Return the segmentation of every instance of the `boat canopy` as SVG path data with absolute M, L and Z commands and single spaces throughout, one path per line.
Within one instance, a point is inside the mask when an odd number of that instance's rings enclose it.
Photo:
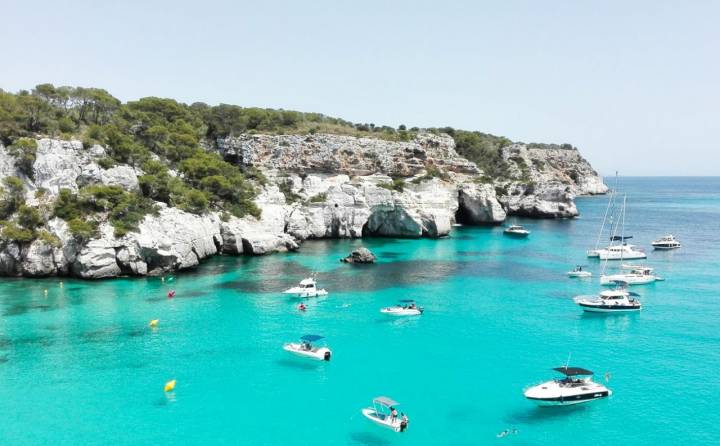
M 570 367 L 564 366 L 562 367 L 553 368 L 553 370 L 557 371 L 567 376 L 586 375 L 592 375 L 595 373 L 586 369 L 575 367 Z
M 300 338 L 301 340 L 309 342 L 313 342 L 324 338 L 324 336 L 318 335 L 308 334 L 310 335 L 305 335 Z
M 398 301 L 400 302 L 407 303 L 411 303 L 416 301 L 413 299 L 402 299 L 400 300 Z
M 613 236 L 609 239 L 612 241 L 619 241 L 633 238 L 633 236 L 631 235 L 629 236 Z
M 388 397 L 382 396 L 373 399 L 373 403 L 381 405 L 381 406 L 390 407 L 394 406 L 399 405 L 399 403 L 393 400 Z

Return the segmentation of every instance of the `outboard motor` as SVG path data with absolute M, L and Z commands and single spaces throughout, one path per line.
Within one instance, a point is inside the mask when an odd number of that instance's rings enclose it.
M 330 351 L 326 351 L 324 354 L 324 360 L 326 361 L 330 361 L 331 356 L 331 352 Z

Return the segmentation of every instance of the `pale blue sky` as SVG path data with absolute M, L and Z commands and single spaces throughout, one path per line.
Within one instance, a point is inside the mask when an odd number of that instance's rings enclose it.
M 572 142 L 604 175 L 618 170 L 627 175 L 719 175 L 720 85 L 720 1 L 435 1 L 183 1 L 0 1 L 0 42 L 3 58 L 0 70 L 0 88 L 13 91 L 43 83 L 104 87 L 123 101 L 150 95 L 170 97 L 189 103 L 197 101 L 315 111 L 357 122 L 425 127 L 446 125 L 489 132 L 525 142 Z

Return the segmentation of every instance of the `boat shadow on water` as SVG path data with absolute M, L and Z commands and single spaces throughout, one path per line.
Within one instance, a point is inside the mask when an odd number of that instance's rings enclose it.
M 327 362 L 316 361 L 310 362 L 305 358 L 289 358 L 287 359 L 280 359 L 275 361 L 275 365 L 276 364 L 280 366 L 289 368 L 293 368 L 297 370 L 306 370 L 311 371 L 317 370 L 323 367 Z
M 576 415 L 592 408 L 584 404 L 578 405 L 557 406 L 549 407 L 530 407 L 526 409 L 514 411 L 506 415 L 503 421 L 509 425 L 532 424 L 543 422 Z
M 350 442 L 347 444 L 352 444 L 374 446 L 383 446 L 391 444 L 389 440 L 377 434 L 366 432 L 353 432 L 349 434 Z

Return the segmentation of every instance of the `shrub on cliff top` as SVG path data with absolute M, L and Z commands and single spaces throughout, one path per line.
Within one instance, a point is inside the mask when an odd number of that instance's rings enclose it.
M 37 144 L 35 140 L 27 137 L 23 137 L 16 140 L 13 144 L 8 147 L 8 153 L 13 156 L 20 171 L 30 178 L 33 178 L 33 167 L 36 157 Z

